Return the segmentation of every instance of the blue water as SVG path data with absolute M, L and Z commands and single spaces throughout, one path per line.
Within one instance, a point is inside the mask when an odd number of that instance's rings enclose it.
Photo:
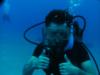
M 10 12 L 9 10 L 10 21 L 6 21 L 2 20 L 2 11 L 0 11 L 0 75 L 22 75 L 22 70 L 24 65 L 31 56 L 34 48 L 35 48 L 35 45 L 33 45 L 24 40 L 23 35 L 24 30 L 28 27 L 39 22 L 43 21 L 45 17 L 48 13 L 50 11 L 54 9 L 64 9 L 68 8 L 68 0 L 8 0 L 8 1 L 10 5 Z M 82 1 L 80 6 L 75 8 L 74 11 L 76 15 L 78 14 L 83 16 L 86 18 L 87 22 L 87 27 L 85 31 L 84 37 L 84 41 L 94 56 L 100 68 L 100 32 L 100 0 L 80 0 Z M 29 34 L 30 39 L 34 40 L 34 39 L 39 42 L 42 38 L 41 33 L 41 27 L 34 29 L 34 31 L 31 31 Z M 36 74 L 39 75 L 41 74 Z

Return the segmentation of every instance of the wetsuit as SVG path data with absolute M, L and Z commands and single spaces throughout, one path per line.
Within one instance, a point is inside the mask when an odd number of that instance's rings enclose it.
M 65 52 L 66 53 L 69 59 L 72 63 L 74 65 L 80 68 L 81 68 L 81 63 L 85 61 L 90 59 L 88 54 L 84 47 L 80 44 L 82 43 L 75 42 L 73 48 L 65 51 L 64 48 L 64 46 L 58 47 L 56 47 L 50 48 L 50 51 L 47 50 L 46 52 L 46 56 L 49 57 L 50 61 L 49 68 L 44 70 L 46 73 L 46 75 L 50 75 L 52 73 L 55 75 L 60 75 L 58 64 L 59 66 L 59 63 L 61 63 L 65 61 L 64 56 Z M 41 45 L 37 46 L 35 50 L 32 55 L 38 57 L 41 53 L 44 48 L 43 44 L 39 44 Z

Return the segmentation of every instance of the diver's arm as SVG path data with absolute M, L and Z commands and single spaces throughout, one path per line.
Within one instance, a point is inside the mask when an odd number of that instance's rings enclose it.
M 90 60 L 88 60 L 86 61 L 81 63 L 81 65 L 82 69 L 79 69 L 79 75 L 96 75 L 96 71 L 92 65 L 92 64 Z
M 38 59 L 36 58 L 38 57 L 32 56 L 29 61 L 25 64 L 23 71 L 23 75 L 32 75 L 32 74 L 36 68 L 36 64 Z
M 50 63 L 48 56 L 47 58 L 44 54 L 44 49 L 43 51 L 39 57 L 38 58 L 34 56 L 31 57 L 31 58 L 25 66 L 24 65 L 23 75 L 33 75 L 31 74 L 35 71 L 33 70 L 40 69 L 47 69 L 49 65 L 49 61 Z
M 65 53 L 64 57 L 66 61 L 64 63 L 60 63 L 59 66 L 59 70 L 61 74 L 62 75 L 71 75 L 69 74 L 74 75 L 97 75 L 96 72 L 93 67 L 90 60 L 87 60 L 81 63 L 81 68 L 78 67 L 72 64 L 70 60 L 68 58 L 66 54 Z

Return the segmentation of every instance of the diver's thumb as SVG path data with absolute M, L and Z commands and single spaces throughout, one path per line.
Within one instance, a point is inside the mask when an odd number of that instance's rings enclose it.
M 67 54 L 64 54 L 64 58 L 66 62 L 70 62 L 69 58 L 68 58 Z
M 44 48 L 41 54 L 41 55 L 45 56 L 46 54 L 46 50 Z

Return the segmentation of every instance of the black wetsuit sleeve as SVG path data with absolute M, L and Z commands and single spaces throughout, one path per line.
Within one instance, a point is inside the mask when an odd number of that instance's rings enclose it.
M 74 65 L 79 66 L 80 66 L 82 62 L 84 62 L 88 60 L 90 60 L 88 53 L 85 47 L 83 46 L 81 46 L 83 45 L 79 43 L 75 43 L 75 45 L 72 50 L 69 50 L 65 53 L 67 53 L 68 57 Z
M 41 53 L 43 49 L 43 46 L 41 44 L 37 46 L 33 52 L 32 56 L 34 56 L 38 57 Z
M 77 59 L 78 63 L 80 63 L 81 65 L 81 63 L 90 59 L 89 56 L 88 51 L 87 53 L 87 48 L 86 48 L 81 44 L 79 44 L 77 51 L 78 55 L 77 53 L 78 57 Z

